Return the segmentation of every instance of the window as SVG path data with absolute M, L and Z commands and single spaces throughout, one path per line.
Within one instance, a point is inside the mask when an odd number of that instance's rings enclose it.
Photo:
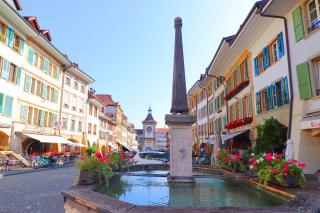
M 68 118 L 64 117 L 62 119 L 62 129 L 66 130 L 68 125 Z
M 83 93 L 85 93 L 85 87 L 82 85 L 81 84 L 80 91 Z
M 77 122 L 73 119 L 71 119 L 71 122 L 70 131 L 75 131 L 75 124 Z
M 36 66 L 37 66 L 38 62 L 38 57 L 40 56 L 36 53 L 34 53 L 33 58 L 33 65 Z
M 89 115 L 92 115 L 92 112 L 93 108 L 92 110 L 93 107 L 90 103 L 89 108 Z
M 27 120 L 28 124 L 32 124 L 32 119 L 33 111 L 33 107 L 29 107 L 28 118 L 28 122 Z
M 70 97 L 69 93 L 66 92 L 63 97 L 63 107 L 68 109 L 69 107 L 69 103 Z
M 82 132 L 82 121 L 78 121 L 78 126 L 77 130 L 78 132 Z
M 78 90 L 78 82 L 76 81 L 74 81 L 73 88 L 76 90 Z
M 72 106 L 72 110 L 75 111 L 77 111 L 77 100 L 76 96 L 73 95 L 71 100 L 72 102 L 71 101 Z
M 0 113 L 3 112 L 3 115 L 10 116 L 11 118 L 12 114 L 13 102 L 13 97 L 9 96 L 5 96 L 4 94 L 0 93 Z
M 274 63 L 278 61 L 278 49 L 276 39 L 271 45 L 271 53 L 272 57 L 271 60 L 272 58 L 272 63 Z
M 320 19 L 319 21 L 320 13 L 320 1 L 318 0 L 312 0 L 307 3 L 307 10 L 309 21 L 309 33 L 320 26 Z
M 5 42 L 6 40 L 6 25 L 4 25 L 4 24 L 0 22 L 0 41 Z
M 92 123 L 88 123 L 88 134 L 91 134 L 92 130 Z
M 97 113 L 98 109 L 95 105 L 94 110 L 94 116 L 97 117 Z
M 50 100 L 51 102 L 55 102 L 55 92 L 54 88 L 51 87 L 50 90 L 50 95 L 51 93 Z
M 66 76 L 65 80 L 65 84 L 69 86 L 71 85 L 71 81 L 69 77 Z
M 14 64 L 10 63 L 9 74 L 8 82 L 9 81 L 13 83 L 17 82 L 16 81 L 17 75 L 17 68 Z
M 48 125 L 48 112 L 45 112 L 44 119 L 44 127 L 47 127 Z
M 315 84 L 315 88 L 317 96 L 319 96 L 320 94 L 320 58 L 317 58 L 317 59 L 313 61 L 314 67 Z
M 53 125 L 53 114 L 52 113 L 48 113 L 48 127 L 52 127 Z
M 42 82 L 38 80 L 37 79 L 37 84 L 36 95 L 41 96 L 42 90 Z
M 31 83 L 31 93 L 34 94 L 35 94 L 36 83 L 36 79 L 34 78 L 32 78 Z
M 41 70 L 43 70 L 44 66 L 44 60 L 42 56 L 39 56 L 38 61 L 37 67 Z
M 38 125 L 38 114 L 39 110 L 35 108 L 34 107 L 33 120 L 33 125 Z
M 13 50 L 14 50 L 19 53 L 20 52 L 20 48 L 21 38 L 16 34 L 14 34 L 13 46 Z

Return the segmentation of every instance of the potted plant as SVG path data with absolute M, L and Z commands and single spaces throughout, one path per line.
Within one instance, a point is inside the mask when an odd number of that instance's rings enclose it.
M 232 154 L 232 152 L 230 151 L 224 150 L 220 150 L 216 156 L 217 164 L 226 169 L 232 170 L 232 172 L 241 171 L 243 171 L 245 166 L 244 167 L 244 163 L 240 155 L 238 154 Z
M 291 161 L 283 158 L 281 154 L 272 153 L 268 153 L 261 155 L 256 155 L 253 153 L 251 158 L 248 160 L 250 164 L 250 169 L 257 174 L 260 180 L 260 183 L 266 184 L 269 182 L 275 183 L 287 187 L 293 187 L 298 186 L 303 187 L 305 183 L 305 179 L 303 174 L 303 170 L 307 165 L 304 163 L 300 163 L 296 160 Z
M 122 169 L 126 168 L 128 165 L 129 159 L 127 155 L 122 152 L 109 152 L 106 157 L 110 159 L 110 165 L 113 171 L 120 171 Z
M 107 157 L 103 157 L 101 153 L 97 152 L 94 156 L 90 156 L 86 158 L 82 158 L 78 160 L 76 164 L 80 171 L 78 183 L 80 184 L 87 185 L 95 183 L 97 180 L 100 185 L 101 185 L 105 183 L 108 183 L 108 179 L 111 177 L 112 171 L 112 170 L 109 165 L 110 161 Z

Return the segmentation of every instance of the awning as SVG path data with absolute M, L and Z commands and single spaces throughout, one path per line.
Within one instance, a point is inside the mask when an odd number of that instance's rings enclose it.
M 136 150 L 124 142 L 117 142 L 119 143 L 130 151 L 136 151 Z
M 112 147 L 113 149 L 117 149 L 117 147 L 111 142 L 107 142 L 107 145 Z
M 246 132 L 250 130 L 248 129 L 240 131 L 239 131 L 223 135 L 221 135 L 222 142 L 224 145 L 224 142 L 233 138 Z
M 4 122 L 0 121 L 0 128 L 11 128 L 12 127 L 12 123 Z
M 30 138 L 32 138 L 39 141 L 41 143 L 50 143 L 65 144 L 71 146 L 78 146 L 80 147 L 85 146 L 79 143 L 74 143 L 60 136 L 52 135 L 43 135 L 27 133 L 21 133 L 24 135 Z

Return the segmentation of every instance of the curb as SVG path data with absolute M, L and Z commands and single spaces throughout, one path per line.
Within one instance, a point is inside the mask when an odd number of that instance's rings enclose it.
M 17 170 L 17 172 L 7 173 L 0 173 L 0 178 L 3 177 L 18 175 L 23 174 L 36 172 L 50 170 L 64 168 L 75 166 L 75 164 L 73 163 L 69 164 L 68 164 L 61 166 L 55 166 L 42 168 L 32 169 L 21 170 Z

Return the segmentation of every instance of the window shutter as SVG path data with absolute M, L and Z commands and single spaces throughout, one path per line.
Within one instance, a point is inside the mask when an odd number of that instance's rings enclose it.
M 34 52 L 34 51 L 29 45 L 28 52 L 28 56 L 27 61 L 31 64 L 33 64 Z
M 31 76 L 27 75 L 25 75 L 24 89 L 26 92 L 30 92 L 31 82 Z
M 296 66 L 297 72 L 298 83 L 299 87 L 300 99 L 303 100 L 312 97 L 312 91 L 310 78 L 309 71 L 309 67 L 308 62 L 304 62 L 306 63 L 299 64 Z M 282 87 L 283 86 L 283 82 L 281 82 Z M 285 88 L 282 88 L 282 90 L 283 92 Z
M 304 31 L 303 22 L 302 18 L 301 7 L 299 6 L 292 12 L 293 22 L 295 37 L 296 42 L 300 41 L 304 36 Z
M 19 66 L 17 69 L 17 73 L 16 84 L 19 85 L 20 85 L 21 73 L 21 69 Z
M 281 80 L 282 96 L 283 100 L 283 104 L 288 104 L 289 102 L 289 96 L 288 85 L 287 76 Z M 299 90 L 300 88 L 300 83 L 299 85 Z M 311 97 L 312 95 L 312 90 L 311 92 Z
M 43 110 L 39 110 L 39 126 L 43 127 L 44 125 L 44 116 L 45 112 Z
M 9 70 L 10 64 L 8 60 L 4 59 L 3 58 L 2 69 L 2 78 L 6 80 L 8 80 L 9 76 Z
M 7 27 L 6 34 L 6 45 L 9 46 L 11 34 L 11 28 Z
M 13 97 L 9 96 L 6 96 L 5 99 L 4 109 L 3 114 L 7 116 L 12 116 L 12 111 L 13 101 Z
M 236 120 L 236 109 L 237 111 L 236 106 L 234 103 L 233 108 L 233 120 Z
M 42 93 L 41 97 L 45 99 L 47 99 L 47 86 L 44 82 L 42 85 Z
M 54 90 L 54 102 L 57 103 L 58 102 L 58 98 L 59 94 L 58 90 Z
M 57 69 L 56 74 L 57 72 L 56 79 L 59 80 L 60 78 L 60 76 L 61 72 L 59 67 L 57 67 Z
M 276 84 L 275 83 L 272 85 L 273 97 L 274 108 L 277 108 L 278 106 L 277 91 Z
M 270 57 L 269 50 L 269 46 L 266 46 L 263 50 L 263 68 L 266 69 L 270 66 Z
M 47 57 L 45 57 L 44 60 L 44 70 L 46 74 L 49 74 L 49 61 Z
M 4 106 L 4 94 L 2 93 L 0 93 L 0 113 L 2 113 Z
M 239 102 L 239 117 L 242 118 L 243 118 L 243 99 L 240 99 Z
M 227 123 L 227 119 L 225 114 L 223 117 L 223 129 L 224 129 Z
M 20 45 L 20 55 L 23 56 L 24 52 L 24 48 L 25 40 L 21 38 Z
M 247 105 L 248 113 L 248 117 L 251 117 L 252 115 L 252 98 L 250 93 L 247 99 Z
M 282 31 L 279 35 L 278 33 L 277 39 L 278 47 L 278 51 L 279 57 L 285 56 L 284 55 L 284 46 L 283 39 L 283 35 Z
M 259 69 L 258 58 L 257 56 L 254 60 L 254 64 L 255 76 L 256 78 L 259 74 Z
M 257 92 L 256 95 L 256 108 L 257 114 L 260 114 L 261 112 L 261 105 L 260 92 Z
M 53 114 L 53 127 L 56 127 L 57 125 L 57 114 Z
M 238 65 L 237 68 L 237 84 L 239 85 L 242 81 L 241 76 L 241 72 L 240 65 Z
M 21 109 L 20 121 L 24 123 L 26 123 L 28 120 L 29 107 L 27 106 L 22 106 Z

